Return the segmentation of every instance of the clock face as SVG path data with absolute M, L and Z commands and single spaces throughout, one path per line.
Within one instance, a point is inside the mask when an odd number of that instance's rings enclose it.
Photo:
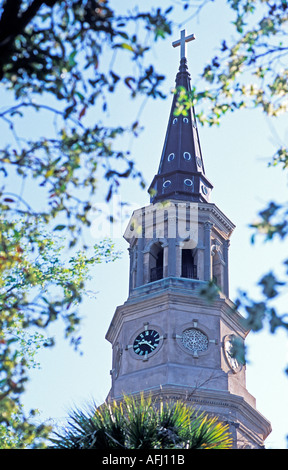
M 160 336 L 159 334 L 156 330 L 152 329 L 147 329 L 139 334 L 134 341 L 133 346 L 133 348 L 134 352 L 140 356 L 144 356 L 149 354 L 155 350 L 158 346 L 160 341 Z

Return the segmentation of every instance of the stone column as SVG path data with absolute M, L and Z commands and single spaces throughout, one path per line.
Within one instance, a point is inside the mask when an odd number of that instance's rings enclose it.
M 150 252 L 145 250 L 143 253 L 143 269 L 142 267 L 143 273 L 143 280 L 142 284 L 146 284 L 149 283 L 150 279 Z
M 133 286 L 133 257 L 134 259 L 133 253 L 134 255 L 133 251 L 131 247 L 128 248 L 129 256 L 129 262 L 130 260 L 129 267 L 129 293 L 130 295 L 131 291 L 135 286 Z
M 206 281 L 210 281 L 211 279 L 211 230 L 213 226 L 214 225 L 210 222 L 208 221 L 204 223 L 204 244 L 205 248 L 204 253 L 204 280 Z
M 175 273 L 176 277 L 181 277 L 182 263 L 182 249 L 181 251 L 182 242 L 180 241 L 176 241 L 175 246 Z
M 168 273 L 169 257 L 169 248 L 168 243 L 164 243 L 166 244 L 162 244 L 163 250 L 163 278 L 164 278 L 168 277 Z
M 197 248 L 197 255 L 196 259 L 197 271 L 197 276 L 199 280 L 203 281 L 204 279 L 204 257 L 205 249 L 201 241 L 201 245 L 199 244 Z
M 138 237 L 137 250 L 137 257 L 136 276 L 136 286 L 134 287 L 138 287 L 144 284 L 143 274 L 144 268 L 143 270 L 144 264 L 144 256 L 143 252 L 144 246 L 144 241 L 145 241 L 143 237 L 139 238 Z
M 170 277 L 170 276 L 175 277 L 176 275 L 176 239 L 174 238 L 169 238 L 168 241 L 168 251 L 169 249 L 168 258 L 168 269 L 167 276 Z
M 228 252 L 230 244 L 230 240 L 225 240 L 223 246 L 223 256 L 225 264 L 224 269 L 224 294 L 227 296 L 225 297 L 229 297 L 229 268 L 228 259 L 229 257 Z

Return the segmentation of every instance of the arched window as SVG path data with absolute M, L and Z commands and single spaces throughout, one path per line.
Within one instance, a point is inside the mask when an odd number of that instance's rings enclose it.
M 190 160 L 191 158 L 191 154 L 188 152 L 184 152 L 183 154 L 183 158 L 186 160 Z
M 191 249 L 182 249 L 182 267 L 181 276 L 185 278 L 196 279 L 197 279 L 197 267 L 195 263 L 194 265 L 194 257 Z
M 175 154 L 174 153 L 170 153 L 168 156 L 168 161 L 170 161 L 174 160 L 175 156 Z
M 149 263 L 150 271 L 150 282 L 153 282 L 163 278 L 163 248 L 159 242 L 158 242 L 151 246 Z

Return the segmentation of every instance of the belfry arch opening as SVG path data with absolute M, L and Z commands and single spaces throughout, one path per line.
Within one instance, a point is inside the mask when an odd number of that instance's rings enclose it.
M 217 250 L 217 245 L 213 245 L 212 248 L 212 278 L 214 283 L 222 290 L 223 290 L 224 284 L 224 264 L 225 264 L 221 255 L 220 256 L 220 251 Z
M 162 245 L 158 242 L 154 244 L 153 244 L 150 250 L 149 258 L 150 276 L 150 282 L 153 282 L 159 280 L 163 278 L 163 249 Z
M 185 278 L 196 279 L 197 279 L 197 265 L 195 264 L 193 250 L 191 249 L 182 249 L 181 252 L 182 259 L 181 268 L 181 276 Z

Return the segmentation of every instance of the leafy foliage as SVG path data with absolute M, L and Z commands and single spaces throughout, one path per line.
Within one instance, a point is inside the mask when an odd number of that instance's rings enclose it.
M 0 42 L 2 53 L 0 63 L 0 75 L 3 85 L 15 95 L 16 104 L 3 108 L 0 117 L 6 123 L 16 141 L 16 145 L 9 144 L 0 150 L 1 170 L 7 177 L 14 166 L 18 175 L 34 180 L 42 190 L 47 202 L 42 211 L 42 216 L 50 220 L 59 215 L 67 219 L 65 227 L 71 238 L 71 245 L 75 244 L 83 226 L 89 226 L 89 211 L 91 207 L 91 198 L 101 182 L 102 188 L 107 181 L 106 197 L 108 201 L 122 180 L 129 177 L 136 178 L 144 185 L 143 178 L 130 157 L 129 152 L 116 147 L 118 138 L 126 134 L 136 134 L 139 130 L 137 121 L 127 125 L 108 126 L 101 123 L 101 119 L 93 119 L 95 125 L 91 127 L 85 118 L 94 107 L 103 119 L 109 105 L 109 97 L 115 92 L 124 88 L 132 98 L 143 95 L 154 98 L 164 96 L 159 89 L 164 77 L 155 71 L 152 65 L 144 66 L 144 56 L 150 47 L 145 39 L 145 46 L 140 38 L 145 30 L 151 38 L 150 42 L 171 33 L 170 23 L 160 9 L 145 13 L 118 14 L 110 8 L 107 0 L 32 2 L 28 7 L 25 1 L 4 1 L 0 28 L 2 35 Z M 41 111 L 50 114 L 54 120 L 53 130 L 46 125 L 44 135 L 28 140 L 19 135 L 17 123 Z M 6 203 L 1 208 L 9 211 L 15 200 L 19 201 L 19 194 L 8 200 L 3 190 L 3 196 Z M 123 75 L 121 60 L 134 68 L 127 75 Z M 138 24 L 140 28 L 139 36 L 130 33 L 131 25 Z M 112 52 L 111 62 L 108 67 L 104 58 L 108 51 Z M 13 25 L 7 31 L 7 19 Z M 28 212 L 25 206 L 21 211 Z
M 287 92 L 287 77 L 288 71 L 285 67 L 285 61 L 288 51 L 287 36 L 285 30 L 288 20 L 288 5 L 286 1 L 276 1 L 272 2 L 255 0 L 234 1 L 228 2 L 236 14 L 234 23 L 238 38 L 231 45 L 224 39 L 219 51 L 219 55 L 215 56 L 205 68 L 202 76 L 210 85 L 209 90 L 197 93 L 194 89 L 192 95 L 193 101 L 205 99 L 212 101 L 211 112 L 206 118 L 203 114 L 199 116 L 201 122 L 207 122 L 211 124 L 219 124 L 220 117 L 229 111 L 244 108 L 259 107 L 267 115 L 275 117 L 288 111 Z
M 53 338 L 47 338 L 40 332 L 57 319 L 61 318 L 65 326 L 65 335 L 77 347 L 81 338 L 79 332 L 80 317 L 78 307 L 84 292 L 85 283 L 89 278 L 89 267 L 104 261 L 111 261 L 119 257 L 110 241 L 106 240 L 94 247 L 92 256 L 86 251 L 79 251 L 67 259 L 64 253 L 64 247 L 60 240 L 45 231 L 45 224 L 33 229 L 33 238 L 20 221 L 12 223 L 1 219 L 0 223 L 2 228 L 0 237 L 2 264 L 0 279 L 0 383 L 1 388 L 0 401 L 0 423 L 2 434 L 7 431 L 6 437 L 26 445 L 39 440 L 47 434 L 45 427 L 31 425 L 21 412 L 21 396 L 28 378 L 28 369 L 35 364 L 35 354 L 40 347 L 51 347 L 54 343 Z M 3 436 L 4 448 L 6 440 Z
M 41 424 L 34 424 L 33 419 L 37 414 L 36 410 L 31 411 L 30 416 L 26 417 L 23 412 L 21 406 L 18 406 L 15 401 L 11 400 L 9 397 L 5 397 L 5 399 L 0 401 L 0 413 L 1 417 L 0 430 L 0 449 L 23 449 L 30 448 L 34 449 L 45 448 L 45 441 L 47 440 L 52 428 L 49 426 Z
M 57 438 L 53 439 L 53 448 L 70 449 L 182 449 L 226 449 L 231 447 L 232 441 L 229 431 L 228 426 L 204 413 L 198 413 L 183 403 L 179 402 L 171 403 L 154 401 L 141 395 L 140 399 L 125 396 L 121 402 L 108 402 L 98 407 L 93 407 L 86 413 L 76 410 L 70 414 L 68 426 L 62 433 L 57 433 Z

